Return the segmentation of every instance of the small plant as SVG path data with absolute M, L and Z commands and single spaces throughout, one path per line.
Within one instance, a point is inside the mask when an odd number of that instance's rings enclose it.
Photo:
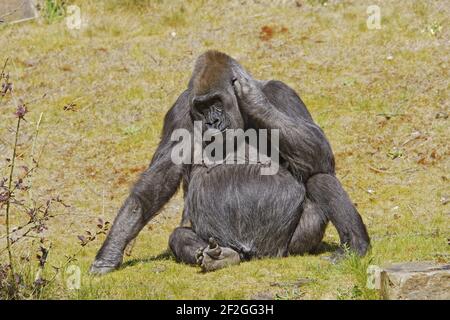
M 53 216 L 50 209 L 53 203 L 59 203 L 66 206 L 59 197 L 49 199 L 41 203 L 35 199 L 29 202 L 20 197 L 20 193 L 28 192 L 30 188 L 26 181 L 38 167 L 38 162 L 32 157 L 33 167 L 30 168 L 24 165 L 20 166 L 21 172 L 19 176 L 14 175 L 17 168 L 18 152 L 18 139 L 20 134 L 21 124 L 25 121 L 25 117 L 28 112 L 26 104 L 21 101 L 16 109 L 15 115 L 17 119 L 13 148 L 11 158 L 7 159 L 9 170 L 9 176 L 0 180 L 0 208 L 5 207 L 6 227 L 6 248 L 0 251 L 0 254 L 7 252 L 8 256 L 8 264 L 0 265 L 0 297 L 6 299 L 18 299 L 38 297 L 42 289 L 48 283 L 42 276 L 51 246 L 51 242 L 47 240 L 43 233 L 48 228 L 47 223 Z M 37 257 L 38 271 L 34 280 L 30 282 L 28 275 L 24 274 L 16 269 L 16 261 L 18 260 L 13 251 L 13 245 L 28 239 L 38 239 L 39 245 Z M 28 221 L 12 230 L 11 215 L 13 207 L 15 213 L 23 212 L 28 219 Z M 31 261 L 27 257 L 26 262 Z M 10 81 L 8 77 L 5 81 Z
M 341 288 L 337 290 L 337 300 L 347 300 L 351 299 L 352 300 L 361 299 L 363 296 L 363 292 L 359 287 L 358 285 L 354 285 L 351 289 L 341 289 Z
M 285 289 L 281 292 L 275 294 L 275 300 L 297 300 L 301 298 L 305 293 L 300 290 L 301 289 L 296 288 L 292 288 L 290 289 Z
M 97 220 L 96 231 L 93 232 L 88 230 L 84 231 L 86 235 L 78 235 L 78 239 L 80 240 L 80 244 L 83 248 L 85 246 L 96 239 L 96 237 L 103 233 L 105 236 L 109 228 L 109 224 L 111 224 L 107 221 L 102 221 L 104 220 L 100 218 Z
M 47 22 L 48 23 L 50 24 L 55 22 L 58 21 L 64 17 L 66 4 L 64 0 L 46 0 L 44 1 L 43 10 L 43 16 Z
M 422 32 L 429 33 L 431 36 L 436 37 L 442 32 L 443 28 L 442 24 L 435 21 L 434 22 L 426 26 L 422 31 Z
M 140 128 L 134 125 L 131 125 L 129 126 L 124 129 L 124 133 L 127 135 L 133 135 L 137 134 L 140 130 Z
M 396 147 L 394 147 L 394 148 L 389 151 L 388 150 L 387 156 L 393 160 L 397 158 L 401 158 L 403 155 L 403 151 L 400 149 Z
M 69 263 L 76 260 L 76 257 L 87 244 L 95 240 L 98 235 L 106 233 L 109 227 L 109 222 L 99 219 L 94 232 L 86 231 L 87 236 L 78 236 L 82 246 L 76 253 L 66 256 L 65 262 L 58 266 L 53 266 L 54 273 L 52 277 L 46 278 L 44 274 L 52 244 L 45 235 L 49 222 L 57 215 L 52 212 L 55 204 L 63 208 L 70 207 L 58 196 L 50 196 L 45 199 L 37 199 L 31 194 L 33 174 L 38 170 L 40 156 L 35 157 L 34 151 L 39 132 L 39 128 L 42 118 L 42 113 L 35 129 L 33 144 L 29 163 L 26 163 L 26 158 L 24 152 L 18 152 L 18 143 L 22 127 L 29 110 L 27 104 L 19 98 L 19 102 L 14 113 L 16 120 L 13 143 L 10 157 L 6 159 L 8 166 L 8 177 L 0 178 L 0 210 L 5 210 L 5 223 L 6 235 L 0 235 L 0 239 L 6 239 L 6 248 L 0 248 L 0 256 L 7 253 L 7 263 L 0 263 L 0 300 L 9 299 L 34 299 L 39 298 L 46 287 L 55 282 L 57 274 L 66 268 Z M 12 96 L 13 92 L 9 74 L 5 71 L 9 59 L 7 59 L 0 74 L 0 84 L 3 89 L 0 98 L 0 103 L 7 94 Z M 26 251 L 25 253 L 15 249 L 18 243 L 22 243 Z M 11 219 L 14 215 L 14 222 L 22 221 L 21 225 L 13 227 Z
M 368 266 L 373 262 L 373 258 L 370 254 L 365 257 L 360 257 L 357 253 L 353 252 L 346 246 L 344 249 L 344 259 L 340 261 L 337 267 L 342 272 L 347 274 L 351 274 L 354 279 L 356 283 L 350 289 L 346 289 L 340 288 L 337 293 L 337 297 L 339 300 L 344 299 L 377 299 L 378 297 L 376 291 L 366 287 L 367 281 L 367 270 Z

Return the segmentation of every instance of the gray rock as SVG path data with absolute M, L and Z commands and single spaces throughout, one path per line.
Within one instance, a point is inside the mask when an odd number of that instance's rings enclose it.
M 12 23 L 24 21 L 37 18 L 38 16 L 38 12 L 35 4 L 35 0 L 9 0 L 5 1 L 1 0 L 0 3 L 0 21 L 10 23 Z
M 367 288 L 380 290 L 381 288 L 381 275 L 382 269 L 378 266 L 374 265 L 370 265 L 367 269 L 367 285 L 366 283 Z
M 407 262 L 405 263 L 397 263 L 382 267 L 374 266 L 369 266 L 368 270 L 368 276 L 367 287 L 373 289 L 379 289 L 382 299 L 418 300 L 435 299 L 442 300 L 446 300 L 450 299 L 450 264 L 436 264 L 432 262 Z

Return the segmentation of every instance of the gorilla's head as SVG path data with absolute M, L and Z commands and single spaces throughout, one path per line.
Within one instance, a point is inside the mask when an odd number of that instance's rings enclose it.
M 204 132 L 208 129 L 215 129 L 223 132 L 227 129 L 233 129 L 244 128 L 245 120 L 241 114 L 233 87 L 233 81 L 237 75 L 248 74 L 239 64 L 236 60 L 225 54 L 217 51 L 208 51 L 197 59 L 189 85 L 191 94 L 189 100 L 191 110 L 191 114 L 194 121 L 202 121 Z

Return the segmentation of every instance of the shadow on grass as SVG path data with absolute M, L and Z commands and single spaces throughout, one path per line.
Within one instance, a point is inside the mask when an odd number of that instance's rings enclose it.
M 146 258 L 137 258 L 129 260 L 123 263 L 119 269 L 120 270 L 125 268 L 134 266 L 140 263 L 147 263 L 155 261 L 172 260 L 176 260 L 173 254 L 170 250 L 166 250 L 155 256 L 153 256 Z M 337 252 L 340 248 L 339 244 L 334 243 L 322 242 L 318 247 L 311 255 L 319 255 L 325 253 L 333 253 Z
M 170 260 L 175 260 L 175 258 L 170 250 L 166 250 L 155 256 L 147 257 L 149 258 L 138 258 L 129 260 L 123 263 L 119 269 L 120 270 L 124 269 L 125 268 L 134 266 L 140 263 L 148 263 L 153 261 Z
M 338 245 L 340 244 L 335 243 L 321 242 L 317 248 L 312 253 L 312 255 L 319 255 L 325 253 L 334 253 L 340 250 L 342 248 Z

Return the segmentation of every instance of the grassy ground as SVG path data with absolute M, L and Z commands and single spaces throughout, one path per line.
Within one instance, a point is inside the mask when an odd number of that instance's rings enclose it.
M 378 299 L 377 292 L 365 288 L 367 265 L 401 261 L 430 260 L 444 262 L 449 260 L 449 133 L 449 28 L 444 23 L 450 15 L 448 1 L 376 1 L 381 10 L 381 30 L 368 30 L 366 9 L 373 1 L 286 1 L 213 1 L 75 0 L 67 2 L 80 6 L 84 24 L 81 30 L 68 30 L 64 21 L 40 21 L 0 27 L 0 59 L 11 58 L 9 71 L 14 84 L 14 95 L 5 97 L 0 106 L 0 177 L 7 175 L 6 159 L 10 154 L 15 122 L 13 114 L 18 97 L 29 101 L 29 113 L 20 138 L 19 152 L 30 152 L 30 140 L 41 111 L 43 116 L 36 148 L 43 148 L 40 166 L 33 178 L 33 198 L 43 198 L 59 195 L 70 207 L 60 210 L 46 232 L 53 244 L 48 264 L 54 266 L 81 249 L 77 236 L 94 228 L 98 217 L 111 221 L 133 182 L 148 163 L 158 142 L 164 114 L 186 86 L 196 56 L 208 49 L 219 49 L 235 57 L 259 79 L 280 79 L 297 90 L 328 137 L 336 155 L 337 173 L 364 218 L 372 239 L 373 249 L 365 259 L 350 258 L 335 266 L 321 258 L 325 255 L 266 259 L 249 262 L 210 274 L 203 274 L 196 268 L 178 264 L 165 252 L 170 231 L 179 223 L 183 200 L 178 194 L 139 236 L 130 256 L 125 257 L 125 268 L 97 279 L 88 276 L 87 270 L 102 239 L 98 239 L 82 249 L 75 264 L 81 268 L 81 289 L 68 291 L 63 274 L 42 293 L 42 298 L 106 299 L 201 299 L 269 297 L 281 299 Z M 335 228 L 329 227 L 325 239 L 328 244 L 338 244 Z M 26 218 L 12 211 L 13 225 L 18 225 Z M 0 214 L 0 235 L 5 233 L 5 217 L 3 209 Z M 17 244 L 14 252 L 26 253 L 30 246 Z M 0 262 L 6 262 L 7 254 L 0 254 Z M 50 276 L 54 271 L 49 267 L 45 272 Z M 71 103 L 73 111 L 63 109 Z

